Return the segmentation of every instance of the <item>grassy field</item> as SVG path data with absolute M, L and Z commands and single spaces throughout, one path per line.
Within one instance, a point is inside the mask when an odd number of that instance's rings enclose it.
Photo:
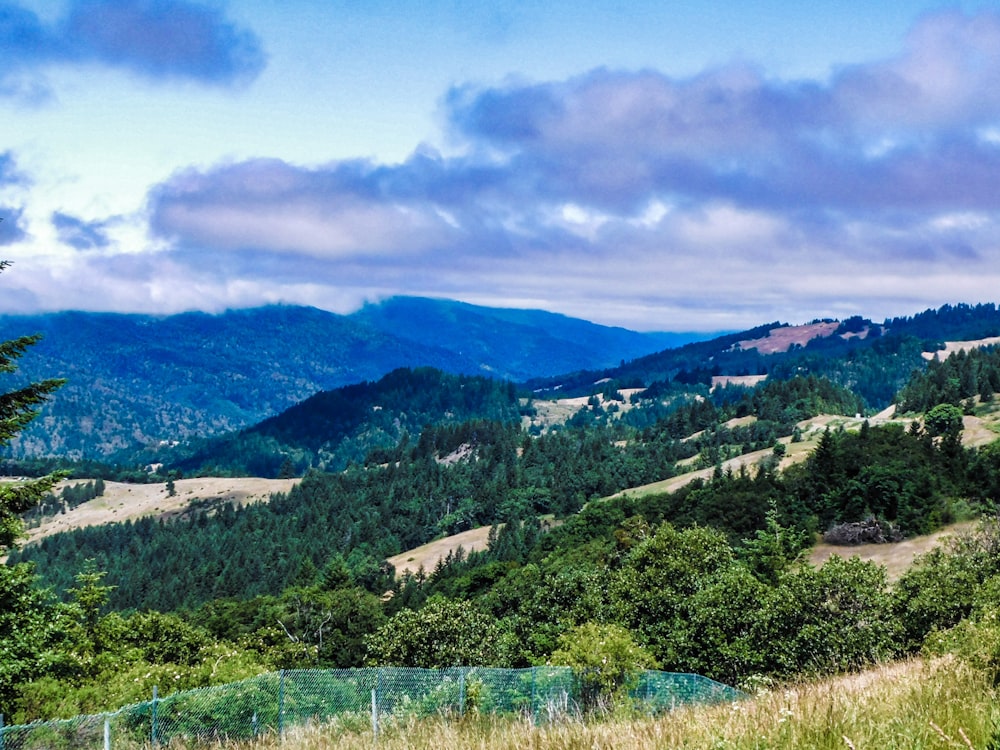
M 385 722 L 377 741 L 367 725 L 291 728 L 281 743 L 274 737 L 243 745 L 216 745 L 251 750 L 363 750 L 377 747 L 386 750 L 525 750 L 659 750 L 678 747 L 694 750 L 859 750 L 969 748 L 976 750 L 995 750 L 1000 744 L 996 730 L 1000 715 L 996 692 L 984 676 L 950 657 L 930 662 L 914 661 L 891 664 L 861 674 L 771 689 L 740 703 L 678 709 L 659 717 L 633 716 L 571 717 L 537 725 L 525 718 L 477 716 L 407 720 L 396 724 Z
M 104 495 L 82 504 L 66 512 L 45 518 L 40 525 L 28 529 L 28 542 L 34 542 L 53 534 L 98 525 L 135 520 L 144 517 L 168 517 L 184 511 L 194 500 L 214 500 L 236 504 L 266 502 L 272 494 L 288 492 L 300 479 L 231 478 L 203 477 L 176 480 L 174 494 L 170 495 L 165 484 L 135 484 L 106 481 Z M 57 486 L 54 492 L 59 493 L 63 485 L 79 485 L 89 480 L 69 480 Z
M 474 529 L 439 539 L 387 559 L 394 567 L 398 576 L 408 571 L 415 574 L 422 566 L 426 573 L 430 574 L 435 568 L 439 561 L 445 559 L 450 552 L 456 552 L 460 546 L 466 553 L 486 549 L 491 526 L 487 526 Z
M 817 544 L 810 550 L 809 562 L 819 567 L 834 555 L 846 558 L 857 557 L 864 561 L 869 561 L 885 567 L 890 581 L 895 581 L 907 570 L 916 558 L 941 544 L 947 537 L 957 535 L 976 528 L 976 522 L 963 522 L 948 526 L 930 535 L 909 538 L 897 543 L 881 544 L 869 544 L 853 546 L 838 546 L 822 543 Z

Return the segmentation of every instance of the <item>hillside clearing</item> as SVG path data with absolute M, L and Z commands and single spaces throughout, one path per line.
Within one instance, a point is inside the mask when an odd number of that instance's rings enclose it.
M 909 568 L 917 557 L 941 545 L 946 539 L 972 530 L 976 526 L 975 522 L 964 522 L 951 525 L 929 535 L 911 538 L 896 543 L 847 546 L 838 546 L 822 543 L 816 545 L 811 550 L 808 559 L 811 564 L 821 566 L 834 555 L 846 559 L 856 557 L 866 562 L 872 562 L 885 567 L 890 581 L 895 581 Z
M 834 555 L 850 558 L 855 556 L 885 565 L 891 578 L 895 579 L 911 564 L 914 558 L 938 545 L 946 537 L 968 528 L 973 524 L 956 524 L 929 536 L 905 540 L 895 544 L 843 547 L 821 544 L 814 547 L 809 560 L 818 566 Z M 439 562 L 461 547 L 466 553 L 486 549 L 490 526 L 486 526 L 436 540 L 388 559 L 400 576 L 406 572 L 415 573 L 422 567 L 429 575 Z M 786 453 L 778 466 L 783 469 L 808 458 L 826 428 L 859 430 L 865 418 L 836 415 L 820 415 L 798 424 L 804 439 L 792 443 L 790 436 L 779 439 L 786 445 Z M 712 477 L 715 467 L 694 470 L 654 483 L 621 491 L 610 498 L 672 492 L 697 479 L 707 481 Z M 997 434 L 989 427 L 996 424 L 997 418 L 990 419 L 966 416 L 965 441 L 980 445 L 997 438 Z M 721 470 L 737 472 L 744 468 L 749 470 L 774 453 L 770 448 L 744 454 L 723 462 Z M 871 425 L 882 425 L 893 422 L 907 424 L 912 420 L 894 418 L 894 406 L 866 419 Z M 738 426 L 751 423 L 754 417 L 746 417 L 730 421 L 729 426 Z M 687 459 L 688 464 L 696 459 Z
M 805 460 L 815 447 L 826 428 L 837 429 L 858 430 L 866 419 L 872 425 L 886 424 L 891 422 L 910 423 L 893 417 L 895 407 L 891 407 L 869 418 L 837 415 L 820 415 L 797 423 L 803 437 L 799 442 L 792 442 L 790 435 L 779 439 L 786 447 L 786 452 L 779 465 L 781 470 Z M 709 480 L 715 470 L 715 466 L 690 471 L 653 483 L 624 490 L 610 497 L 618 497 L 626 495 L 637 496 L 675 491 L 697 479 Z M 738 455 L 721 463 L 722 471 L 738 472 L 742 469 L 751 469 L 773 453 L 772 448 Z M 678 467 L 689 466 L 697 461 L 697 457 L 678 462 Z M 745 418 L 734 424 L 750 423 Z
M 561 424 L 572 418 L 575 414 L 583 409 L 587 408 L 591 399 L 596 399 L 602 409 L 606 410 L 613 406 L 623 412 L 630 410 L 635 406 L 630 400 L 631 396 L 642 391 L 641 388 L 619 389 L 623 401 L 607 398 L 600 393 L 589 396 L 555 399 L 542 399 L 530 401 L 535 411 L 534 416 L 526 416 L 521 420 L 525 430 L 533 427 L 547 429 L 557 424 Z M 522 405 L 528 405 L 528 399 L 522 399 Z
M 236 504 L 244 504 L 267 501 L 272 494 L 288 492 L 300 479 L 226 478 L 205 477 L 175 480 L 175 494 L 171 497 L 165 483 L 153 484 L 134 484 L 115 482 L 105 482 L 105 494 L 65 512 L 43 518 L 38 526 L 28 529 L 28 544 L 54 534 L 92 526 L 135 520 L 145 517 L 164 517 L 183 512 L 194 500 L 214 500 Z M 77 479 L 61 483 L 55 489 L 56 494 L 66 485 L 84 484 L 89 480 Z
M 944 349 L 928 352 L 923 352 L 921 356 L 925 359 L 929 361 L 936 358 L 943 361 L 953 354 L 963 351 L 988 346 L 994 346 L 1000 344 L 1000 337 L 990 337 L 982 339 L 963 341 L 950 341 L 944 342 Z
M 764 337 L 739 341 L 735 346 L 743 350 L 754 349 L 763 355 L 787 352 L 794 346 L 805 346 L 815 338 L 825 338 L 836 334 L 842 323 L 835 321 L 826 321 L 794 326 L 784 326 L 771 329 Z M 845 332 L 838 335 L 845 339 L 856 337 L 867 338 L 870 329 L 866 326 L 862 330 L 855 332 Z
M 747 387 L 751 388 L 763 382 L 767 379 L 767 374 L 762 375 L 726 375 L 712 376 L 711 381 L 711 390 L 718 388 L 723 388 L 730 385 Z
M 456 553 L 460 546 L 465 552 L 480 551 L 486 549 L 491 526 L 486 526 L 463 532 L 431 542 L 387 559 L 389 563 L 394 566 L 398 577 L 407 572 L 415 574 L 422 568 L 427 574 L 432 573 L 439 561 L 443 560 L 451 553 Z

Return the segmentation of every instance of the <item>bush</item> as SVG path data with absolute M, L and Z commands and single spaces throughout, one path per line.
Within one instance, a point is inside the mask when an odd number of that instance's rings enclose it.
M 580 683 L 583 706 L 589 709 L 601 707 L 608 708 L 623 701 L 628 691 L 637 685 L 642 670 L 656 668 L 656 662 L 650 653 L 636 643 L 630 632 L 621 626 L 610 624 L 605 625 L 589 622 L 576 627 L 559 637 L 559 648 L 553 652 L 549 660 L 552 665 L 571 667 Z
M 370 663 L 379 665 L 430 668 L 495 665 L 499 659 L 501 634 L 496 621 L 467 601 L 456 601 L 435 596 L 430 598 L 419 611 L 401 610 L 366 640 Z
M 954 627 L 943 631 L 934 630 L 927 636 L 921 653 L 930 656 L 939 656 L 950 654 L 957 656 L 975 669 L 986 674 L 994 685 L 1000 684 L 1000 626 L 995 611 L 982 621 L 964 620 Z
M 881 544 L 897 542 L 902 540 L 903 536 L 899 529 L 891 523 L 874 518 L 870 518 L 861 522 L 843 523 L 833 527 L 823 534 L 823 541 L 828 544 L 844 546 L 851 546 L 863 544 Z
M 977 604 L 1000 601 L 1000 591 L 988 581 L 1000 573 L 1000 527 L 994 520 L 982 524 L 975 532 L 957 535 L 951 538 L 942 546 L 920 557 L 896 584 L 894 606 L 905 636 L 904 647 L 911 651 L 919 650 L 931 631 L 943 631 L 951 628 L 970 615 Z

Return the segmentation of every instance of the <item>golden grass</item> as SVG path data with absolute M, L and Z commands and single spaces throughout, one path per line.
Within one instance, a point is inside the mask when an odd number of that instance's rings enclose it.
M 444 560 L 450 552 L 454 554 L 460 546 L 466 553 L 487 549 L 490 526 L 484 526 L 430 542 L 392 557 L 387 560 L 395 569 L 398 576 L 407 571 L 416 574 L 421 566 L 428 575 L 434 570 L 439 561 Z
M 284 479 L 200 477 L 175 480 L 175 495 L 170 496 L 165 483 L 141 484 L 106 481 L 104 495 L 82 504 L 66 512 L 44 518 L 39 526 L 28 530 L 28 544 L 51 535 L 87 527 L 134 520 L 144 517 L 164 517 L 184 511 L 193 501 L 211 499 L 238 504 L 268 501 L 273 493 L 287 493 L 300 479 Z M 90 480 L 78 479 L 61 482 L 55 489 L 56 494 L 66 485 L 83 484 Z
M 948 538 L 972 531 L 977 527 L 977 522 L 970 521 L 952 524 L 932 534 L 910 538 L 895 543 L 840 546 L 823 543 L 816 544 L 809 553 L 808 561 L 817 567 L 822 565 L 834 555 L 847 559 L 857 557 L 863 561 L 877 564 L 885 567 L 890 581 L 896 581 L 908 570 L 917 557 L 928 552 L 944 543 Z
M 1000 715 L 996 694 L 983 675 L 948 657 L 930 662 L 913 661 L 887 665 L 862 674 L 778 688 L 739 703 L 679 709 L 659 717 L 608 717 L 597 719 L 566 718 L 536 726 L 526 717 L 469 716 L 459 720 L 442 717 L 386 722 L 376 742 L 369 727 L 337 725 L 291 729 L 281 743 L 275 736 L 250 744 L 216 746 L 249 750 L 367 750 L 376 747 L 386 750 L 467 750 L 661 750 L 667 748 L 688 748 L 692 750 L 864 750 L 952 748 L 987 749 Z

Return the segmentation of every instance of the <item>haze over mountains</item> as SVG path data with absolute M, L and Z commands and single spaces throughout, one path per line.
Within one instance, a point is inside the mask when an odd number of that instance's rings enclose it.
M 72 312 L 0 318 L 0 337 L 6 339 L 38 331 L 45 337 L 22 361 L 19 378 L 65 377 L 68 383 L 44 409 L 43 414 L 10 448 L 12 457 L 58 456 L 130 462 L 151 449 L 238 431 L 279 415 L 316 394 L 379 380 L 397 368 L 429 367 L 442 374 L 484 376 L 523 384 L 522 391 L 542 398 L 589 395 L 606 388 L 647 389 L 647 399 L 685 384 L 712 384 L 713 378 L 823 376 L 856 392 L 867 408 L 883 409 L 916 369 L 947 340 L 979 339 L 1000 334 L 1000 315 L 994 305 L 955 305 L 878 323 L 856 316 L 844 321 L 818 320 L 798 327 L 776 322 L 698 342 L 696 334 L 638 333 L 539 311 L 490 309 L 441 299 L 395 298 L 344 316 L 306 307 L 278 306 L 231 311 L 218 315 L 191 313 L 167 317 Z M 346 390 L 323 400 L 323 420 L 349 430 L 360 442 L 343 456 L 363 456 L 366 434 L 375 430 L 387 445 L 414 427 L 415 414 L 382 418 L 379 426 L 340 407 L 354 397 Z M 339 449 L 320 435 L 276 443 L 298 451 L 302 440 L 332 456 Z M 301 409 L 288 419 L 292 425 L 302 424 Z M 211 449 L 198 448 L 211 466 Z M 439 375 L 423 376 L 437 383 Z
M 45 409 L 42 417 L 11 446 L 14 456 L 61 455 L 72 457 L 105 457 L 129 448 L 236 430 L 276 414 L 319 391 L 379 378 L 398 367 L 430 366 L 455 374 L 478 374 L 518 381 L 588 368 L 606 367 L 698 338 L 696 334 L 642 333 L 602 326 L 542 311 L 491 309 L 443 300 L 394 298 L 344 316 L 306 307 L 277 306 L 231 311 L 218 315 L 191 313 L 166 317 L 72 312 L 0 318 L 0 336 L 4 339 L 40 332 L 45 337 L 20 363 L 19 378 L 65 377 L 69 382 Z

